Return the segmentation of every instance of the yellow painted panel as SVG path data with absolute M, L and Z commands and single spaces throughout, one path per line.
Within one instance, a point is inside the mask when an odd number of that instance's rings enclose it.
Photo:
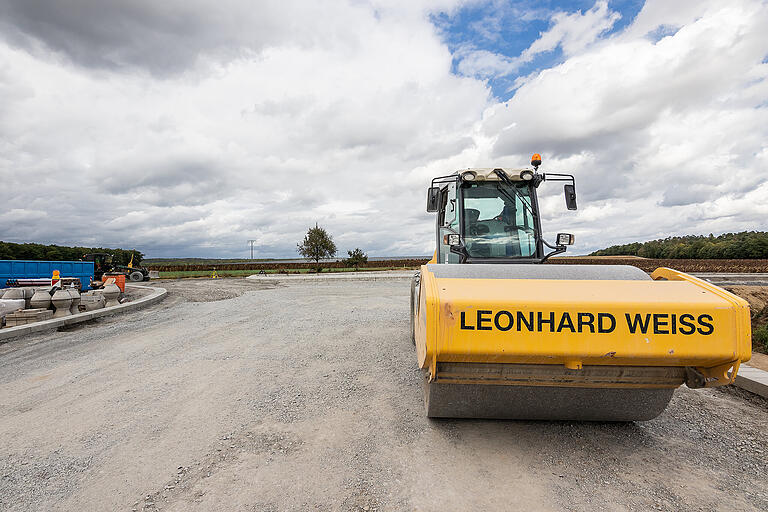
M 732 361 L 750 359 L 749 309 L 738 298 L 712 285 L 704 286 L 694 278 L 678 273 L 666 273 L 663 281 L 617 281 L 486 279 L 437 279 L 422 266 L 422 292 L 427 292 L 424 331 L 417 339 L 421 366 L 433 365 L 435 361 L 568 364 L 571 368 L 583 364 L 710 367 Z

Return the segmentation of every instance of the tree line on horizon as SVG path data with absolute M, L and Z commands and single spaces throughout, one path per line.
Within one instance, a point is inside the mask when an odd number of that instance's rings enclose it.
M 706 235 L 690 235 L 664 238 L 650 241 L 611 246 L 591 253 L 590 256 L 637 256 L 656 259 L 768 259 L 768 232 L 756 231 L 745 231 L 737 233 L 727 233 L 716 236 L 712 234 Z
M 113 255 L 113 263 L 117 265 L 127 265 L 133 255 L 133 264 L 137 265 L 142 261 L 144 254 L 136 250 L 128 250 L 117 248 L 70 247 L 55 245 L 48 245 L 33 243 L 16 243 L 0 241 L 0 260 L 32 260 L 55 261 L 77 261 L 82 259 L 85 254 L 92 253 L 107 253 Z

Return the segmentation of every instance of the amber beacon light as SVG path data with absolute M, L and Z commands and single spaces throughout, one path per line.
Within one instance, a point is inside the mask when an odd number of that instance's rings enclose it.
M 541 155 L 537 153 L 532 155 L 531 160 L 531 165 L 537 168 L 541 165 L 542 161 L 541 160 Z

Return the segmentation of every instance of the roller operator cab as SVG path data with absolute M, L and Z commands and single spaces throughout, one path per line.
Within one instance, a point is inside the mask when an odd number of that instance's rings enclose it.
M 562 233 L 558 234 L 554 245 L 545 241 L 542 234 L 536 189 L 545 181 L 567 181 L 564 190 L 567 208 L 573 210 L 577 209 L 574 178 L 571 174 L 540 174 L 535 171 L 539 164 L 534 163 L 534 169 L 504 169 L 500 168 L 470 169 L 434 179 L 428 191 L 427 211 L 437 213 L 437 233 L 435 263 L 541 263 L 551 256 L 564 252 L 574 241 L 573 235 Z M 534 156 L 533 162 L 540 162 L 540 157 Z
M 566 208 L 577 209 L 573 175 L 537 172 L 542 159 L 536 154 L 529 169 L 484 168 L 469 169 L 433 179 L 427 195 L 427 211 L 436 213 L 436 249 L 432 260 L 415 274 L 411 286 L 411 330 L 419 366 L 424 372 L 424 394 L 427 416 L 618 421 L 649 420 L 663 412 L 676 388 L 683 384 L 693 388 L 727 385 L 734 380 L 739 364 L 751 358 L 750 308 L 744 300 L 709 283 L 671 269 L 661 268 L 649 275 L 635 267 L 619 265 L 540 264 L 575 242 L 572 234 L 558 233 L 554 244 L 543 239 L 537 189 L 546 182 L 564 182 Z

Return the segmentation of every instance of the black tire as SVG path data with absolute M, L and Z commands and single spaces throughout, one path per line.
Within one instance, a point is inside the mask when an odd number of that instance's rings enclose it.
M 132 282 L 140 282 L 144 280 L 144 276 L 143 275 L 140 271 L 132 271 L 128 276 L 128 280 Z

